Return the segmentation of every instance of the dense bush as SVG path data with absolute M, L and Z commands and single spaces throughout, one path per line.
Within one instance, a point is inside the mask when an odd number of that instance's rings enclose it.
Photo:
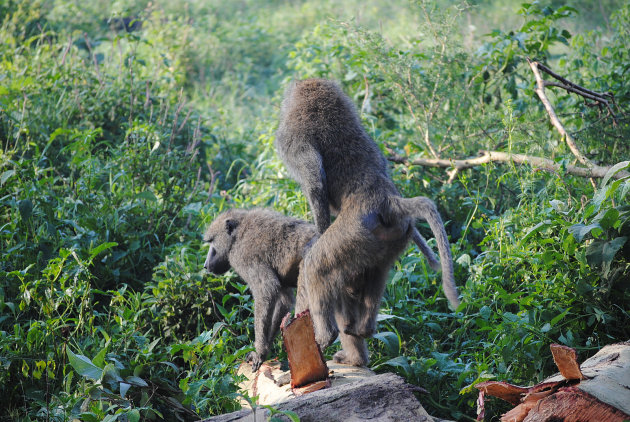
M 630 339 L 630 243 L 629 172 L 628 67 L 629 5 L 612 1 L 604 4 L 616 13 L 598 18 L 580 14 L 597 6 L 588 2 L 576 9 L 554 2 L 527 4 L 479 1 L 470 6 L 442 1 L 391 2 L 345 1 L 343 12 L 335 1 L 154 2 L 0 1 L 0 387 L 2 420 L 192 420 L 238 408 L 237 366 L 253 345 L 251 294 L 234 273 L 216 278 L 203 273 L 204 248 L 200 235 L 204 225 L 226 207 L 268 206 L 297 217 L 309 218 L 308 203 L 275 155 L 273 139 L 282 88 L 288 79 L 317 76 L 339 80 L 358 106 L 367 129 L 388 157 L 462 159 L 488 149 L 550 158 L 561 165 L 559 172 L 511 163 L 493 163 L 453 173 L 413 164 L 392 164 L 392 177 L 405 196 L 426 195 L 435 199 L 447 223 L 463 305 L 450 311 L 439 287 L 440 274 L 431 272 L 415 247 L 410 247 L 393 269 L 383 302 L 379 331 L 370 342 L 372 366 L 377 371 L 393 370 L 431 391 L 422 401 L 433 414 L 458 419 L 475 417 L 474 383 L 493 378 L 529 384 L 554 372 L 548 344 L 559 342 L 576 348 L 584 358 L 605 344 Z M 576 95 L 550 86 L 548 90 L 557 114 L 589 158 L 602 165 L 616 165 L 602 181 L 592 181 L 563 172 L 575 160 L 537 99 L 527 57 L 542 61 L 567 78 L 591 90 L 614 93 L 613 115 Z M 284 356 L 278 340 L 274 352 Z

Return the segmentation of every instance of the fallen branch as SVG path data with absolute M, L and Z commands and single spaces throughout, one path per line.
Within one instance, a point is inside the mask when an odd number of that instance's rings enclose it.
M 520 154 L 513 154 L 497 151 L 480 151 L 480 155 L 472 158 L 455 160 L 451 159 L 425 158 L 418 158 L 411 160 L 397 154 L 392 150 L 388 149 L 389 155 L 387 160 L 397 163 L 408 165 L 415 165 L 453 169 L 450 174 L 455 174 L 461 170 L 475 167 L 492 162 L 506 163 L 525 164 L 541 169 L 558 173 L 564 172 L 576 176 L 592 178 L 603 178 L 606 174 L 613 166 L 600 166 L 593 164 L 589 167 L 582 167 L 569 164 L 564 165 L 546 158 Z M 622 171 L 616 173 L 613 178 L 618 179 L 628 176 L 628 172 Z

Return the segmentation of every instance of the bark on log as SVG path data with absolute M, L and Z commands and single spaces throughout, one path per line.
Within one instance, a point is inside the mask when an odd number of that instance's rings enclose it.
M 392 373 L 387 373 L 366 378 L 332 388 L 321 390 L 280 403 L 273 407 L 278 410 L 295 412 L 300 418 L 301 422 L 319 421 L 342 422 L 368 420 L 378 422 L 406 422 L 415 421 L 438 422 L 442 420 L 431 417 L 424 409 L 413 393 L 417 387 L 406 384 L 402 378 Z M 266 420 L 269 410 L 257 406 L 254 413 L 251 409 L 243 410 L 229 414 L 216 416 L 205 421 L 209 422 L 258 421 Z M 286 416 L 282 416 L 283 420 L 289 420 Z
M 478 402 L 480 411 L 479 420 L 484 418 L 484 394 L 493 395 L 517 406 L 503 415 L 500 421 L 507 422 L 547 422 L 554 421 L 575 422 L 618 422 L 630 420 L 630 342 L 605 346 L 594 356 L 579 365 L 575 351 L 565 346 L 551 345 L 554 360 L 562 373 L 547 379 L 541 383 L 531 387 L 519 387 L 504 382 L 488 381 L 475 385 L 480 391 Z

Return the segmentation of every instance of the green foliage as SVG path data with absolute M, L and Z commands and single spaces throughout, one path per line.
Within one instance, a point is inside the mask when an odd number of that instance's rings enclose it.
M 559 116 L 588 157 L 602 165 L 619 163 L 595 190 L 588 180 L 514 164 L 491 164 L 459 172 L 450 184 L 443 170 L 413 165 L 393 165 L 392 176 L 404 196 L 426 195 L 436 200 L 448 227 L 463 306 L 450 311 L 440 289 L 441 275 L 431 271 L 413 246 L 392 269 L 379 320 L 379 332 L 369 342 L 372 366 L 376 371 L 395 371 L 431 392 L 425 402 L 432 414 L 459 420 L 475 417 L 474 383 L 493 378 L 529 384 L 555 372 L 548 345 L 556 341 L 576 348 L 584 357 L 603 345 L 629 338 L 630 210 L 628 203 L 628 92 L 630 6 L 622 2 L 585 3 L 573 8 L 556 1 L 532 3 L 477 1 L 472 6 L 441 1 L 347 1 L 342 11 L 336 1 L 153 2 L 27 1 L 0 0 L 0 393 L 3 398 L 1 420 L 193 420 L 239 408 L 236 369 L 253 344 L 252 295 L 233 272 L 217 278 L 203 273 L 202 227 L 225 208 L 264 206 L 308 219 L 308 202 L 275 154 L 273 142 L 281 91 L 289 78 L 320 77 L 338 79 L 356 103 L 366 128 L 387 156 L 393 152 L 410 158 L 466 158 L 488 149 L 550 157 L 563 168 L 574 159 L 552 127 L 533 90 L 533 77 L 524 59 L 531 56 L 583 87 L 614 94 L 613 114 L 570 93 L 548 86 L 547 92 Z M 270 419 L 297 417 L 268 407 Z M 593 10 L 617 10 L 597 20 Z M 274 355 L 285 356 L 277 340 Z M 431 244 L 431 231 L 419 225 Z M 473 28 L 488 28 L 484 37 Z

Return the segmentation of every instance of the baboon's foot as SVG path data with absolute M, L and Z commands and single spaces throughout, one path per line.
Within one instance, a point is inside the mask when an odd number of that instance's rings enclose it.
M 246 358 L 246 362 L 251 364 L 252 371 L 254 372 L 258 371 L 258 370 L 262 364 L 263 361 L 261 357 L 257 352 L 253 351 L 248 354 Z
M 351 351 L 341 350 L 334 354 L 333 359 L 334 362 L 344 364 L 355 366 L 366 366 L 369 361 L 367 356 L 363 356 L 357 351 Z

